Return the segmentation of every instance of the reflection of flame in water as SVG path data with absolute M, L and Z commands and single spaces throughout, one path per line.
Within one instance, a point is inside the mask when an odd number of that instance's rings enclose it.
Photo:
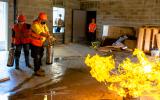
M 66 74 L 65 73 L 65 69 L 66 70 L 63 66 L 63 64 L 56 62 L 58 63 L 54 63 L 52 64 L 53 66 L 51 70 L 53 74 L 53 77 L 54 81 L 60 81 L 62 79 L 62 75 Z
M 122 63 L 121 62 L 116 70 L 115 66 L 115 62 L 112 56 L 106 57 L 101 57 L 98 55 L 96 55 L 92 57 L 91 58 L 89 54 L 86 58 L 85 61 L 86 65 L 92 68 L 90 72 L 92 76 L 93 77 L 100 82 L 106 82 L 110 83 L 108 87 L 108 89 L 115 91 L 121 96 L 123 96 L 130 95 L 135 97 L 140 96 L 145 92 L 148 92 L 154 89 L 160 88 L 160 61 L 154 61 L 150 62 L 142 51 L 135 49 L 134 53 L 132 54 L 138 58 L 138 62 L 133 62 L 128 58 L 126 58 Z
M 47 95 L 44 95 L 44 100 L 47 100 Z

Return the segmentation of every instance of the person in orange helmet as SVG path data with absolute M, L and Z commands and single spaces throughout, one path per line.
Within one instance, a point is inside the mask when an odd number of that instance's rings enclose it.
M 39 12 L 38 18 L 35 20 L 33 22 L 31 26 L 32 34 L 31 36 L 32 40 L 31 44 L 32 44 L 31 56 L 33 57 L 34 61 L 34 72 L 35 72 L 34 74 L 38 76 L 44 76 L 45 74 L 44 70 L 40 68 L 42 64 L 41 65 L 41 61 L 43 56 L 44 49 L 43 44 L 44 43 L 46 39 L 50 37 L 49 30 L 47 26 L 46 21 L 48 20 L 47 18 L 47 14 L 43 12 L 41 12 L 40 14 Z
M 26 21 L 26 17 L 23 15 L 19 15 L 17 19 L 18 21 L 17 23 L 13 25 L 12 30 L 12 45 L 10 46 L 14 47 L 14 46 L 16 47 L 15 52 L 15 68 L 18 69 L 19 69 L 19 62 L 21 51 L 21 50 L 23 47 L 25 58 L 26 67 L 27 65 L 30 69 L 31 67 L 31 66 L 29 62 L 29 55 L 30 41 L 30 37 L 29 39 L 30 35 L 30 31 L 29 33 L 30 28 L 30 24 L 27 24 Z
M 95 41 L 96 39 L 96 25 L 95 20 L 96 19 L 92 18 L 91 23 L 90 23 L 88 28 L 89 32 L 88 36 L 89 34 L 89 41 L 90 43 Z

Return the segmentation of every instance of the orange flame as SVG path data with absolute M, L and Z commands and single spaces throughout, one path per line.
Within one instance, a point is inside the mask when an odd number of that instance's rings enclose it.
M 143 51 L 136 49 L 135 49 L 133 53 L 133 55 L 137 57 L 138 61 L 139 62 L 133 62 L 128 58 L 126 58 L 123 62 L 119 64 L 118 68 L 115 68 L 115 62 L 112 56 L 106 57 L 102 57 L 98 55 L 96 55 L 92 57 L 89 54 L 86 58 L 85 61 L 86 65 L 90 67 L 91 68 L 90 72 L 93 78 L 94 77 L 97 81 L 102 82 L 106 82 L 110 83 L 108 87 L 108 89 L 115 91 L 121 96 L 131 95 L 132 97 L 142 96 L 144 92 L 149 91 L 155 88 L 159 88 L 160 90 L 160 61 L 156 61 L 152 62 L 148 60 L 148 59 L 143 52 Z M 126 90 L 127 88 L 127 92 Z

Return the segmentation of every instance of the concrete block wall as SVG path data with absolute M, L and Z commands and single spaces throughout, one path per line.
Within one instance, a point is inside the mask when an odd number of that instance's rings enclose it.
M 34 19 L 36 19 L 40 11 L 41 12 L 46 12 L 48 16 L 48 21 L 47 23 L 51 31 L 52 25 L 52 8 L 51 1 L 45 0 L 17 0 L 17 12 L 18 16 L 20 14 L 24 14 L 27 18 L 27 23 L 30 23 L 31 24 Z M 9 24 L 12 24 L 13 22 L 13 4 L 13 0 L 9 0 L 9 5 L 12 5 L 12 6 L 9 6 L 9 20 L 10 18 Z
M 97 17 L 98 21 L 97 23 L 99 27 L 98 32 L 101 33 L 102 33 L 102 26 L 106 24 L 111 25 L 124 26 L 135 27 L 135 29 L 136 29 L 141 26 L 146 25 L 152 25 L 159 26 L 160 24 L 160 1 L 158 0 L 101 0 L 100 5 L 100 7 L 97 12 Z
M 66 7 L 65 18 L 65 43 L 69 43 L 71 41 L 72 27 L 72 13 L 73 9 L 80 9 L 80 4 L 78 0 L 66 0 L 66 5 L 65 9 Z
M 156 26 L 160 26 L 160 0 L 95 0 L 98 1 L 99 1 L 99 5 L 96 10 L 97 12 L 97 32 L 99 35 L 100 36 L 102 35 L 103 25 L 107 25 L 122 26 L 126 26 L 133 27 L 136 29 L 140 27 L 140 26 L 149 25 Z M 81 0 L 81 2 L 87 2 L 85 1 L 91 2 L 95 1 L 94 0 Z M 86 10 L 90 10 L 92 8 L 86 8 Z M 87 5 L 86 7 L 88 7 Z
M 28 24 L 29 23 L 33 23 L 31 22 L 38 16 L 39 12 L 41 12 L 43 11 L 47 13 L 48 17 L 48 23 L 47 23 L 51 32 L 52 32 L 53 14 L 52 16 L 53 12 L 52 6 L 53 8 L 53 6 L 60 7 L 64 7 L 65 9 L 65 43 L 67 43 L 71 41 L 72 24 L 72 10 L 75 9 L 79 9 L 80 7 L 79 1 L 75 0 L 17 0 L 17 12 L 18 14 L 22 14 L 26 15 L 27 19 Z M 13 25 L 14 21 L 14 17 L 13 10 L 14 12 L 13 5 L 13 0 L 10 0 L 8 1 L 9 5 L 9 25 Z M 58 38 L 62 38 L 62 36 L 57 36 Z M 12 32 L 8 33 L 11 34 L 11 33 Z
M 48 24 L 51 31 L 52 31 L 52 8 L 53 6 L 57 6 L 64 7 L 65 9 L 65 43 L 69 43 L 71 41 L 72 25 L 72 13 L 73 9 L 78 9 L 83 8 L 83 10 L 92 10 L 97 11 L 97 32 L 101 38 L 103 29 L 103 25 L 107 25 L 124 26 L 133 27 L 136 29 L 141 26 L 148 25 L 156 26 L 160 26 L 160 0 L 94 0 L 45 0 L 17 0 L 18 5 L 17 3 L 18 13 L 22 13 L 27 16 L 27 22 L 31 23 L 36 17 L 37 16 L 39 12 L 44 11 L 48 14 L 49 19 Z M 8 0 L 9 4 L 9 25 L 13 25 L 13 0 Z M 94 3 L 86 3 L 89 2 L 94 2 L 92 1 L 97 2 L 96 9 Z M 83 4 L 90 4 L 87 6 L 88 5 L 83 5 L 83 7 L 79 7 L 83 1 Z

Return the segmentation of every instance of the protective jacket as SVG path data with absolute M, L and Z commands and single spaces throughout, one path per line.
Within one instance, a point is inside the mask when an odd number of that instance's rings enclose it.
M 41 33 L 49 34 L 49 30 L 46 24 L 43 24 L 43 25 L 36 20 L 35 20 L 31 26 L 31 31 L 32 29 L 31 36 L 32 39 L 31 40 L 32 42 L 30 43 L 34 46 L 38 46 L 39 47 L 43 46 L 43 44 L 46 39 L 46 37 L 42 36 Z
M 26 44 L 31 42 L 30 35 L 30 25 L 25 23 L 21 25 L 17 24 L 15 24 L 12 29 L 13 33 L 12 34 L 12 43 L 14 43 L 16 45 L 22 44 Z

